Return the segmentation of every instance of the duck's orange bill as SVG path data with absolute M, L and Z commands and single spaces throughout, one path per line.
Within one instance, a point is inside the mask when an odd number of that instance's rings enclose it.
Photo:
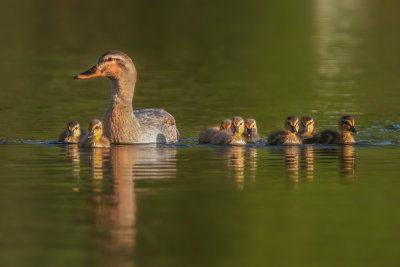
M 79 74 L 75 76 L 74 75 L 74 79 L 86 79 L 94 77 L 103 76 L 102 72 L 98 69 L 96 65 L 94 66 L 88 70 Z

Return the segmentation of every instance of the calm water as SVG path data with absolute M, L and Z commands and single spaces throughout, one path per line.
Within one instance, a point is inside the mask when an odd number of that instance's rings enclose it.
M 400 108 L 400 66 L 399 1 L 378 2 L 369 0 L 261 1 L 167 1 L 156 3 L 141 1 L 122 1 L 118 4 L 105 1 L 42 1 L 38 3 L 29 0 L 5 4 L 1 18 L 2 40 L 0 107 L 0 266 L 323 266 L 398 266 L 400 262 L 400 216 L 398 212 L 400 179 Z M 139 73 L 134 102 L 134 109 L 161 107 L 173 114 L 184 139 L 177 145 L 116 146 L 110 149 L 81 150 L 76 147 L 51 144 L 68 121 L 78 120 L 86 127 L 88 121 L 102 116 L 109 99 L 109 83 L 106 79 L 72 80 L 73 76 L 91 66 L 100 54 L 111 49 L 122 50 L 132 56 Z M 286 115 L 314 115 L 317 128 L 335 128 L 340 115 L 353 114 L 359 133 L 356 146 L 240 147 L 217 147 L 197 145 L 195 139 L 204 128 L 231 116 L 255 117 L 263 140 L 272 131 L 280 129 Z

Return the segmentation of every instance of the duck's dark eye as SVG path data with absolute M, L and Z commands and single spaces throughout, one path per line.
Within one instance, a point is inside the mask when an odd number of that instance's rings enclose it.
M 113 58 L 109 57 L 111 58 L 106 59 L 109 61 L 113 61 Z

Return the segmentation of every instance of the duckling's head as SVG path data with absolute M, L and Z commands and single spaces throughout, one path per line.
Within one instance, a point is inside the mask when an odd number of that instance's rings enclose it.
M 67 129 L 66 133 L 67 137 L 79 137 L 81 134 L 80 124 L 76 121 L 72 121 L 68 123 L 67 124 Z
M 246 119 L 244 123 L 245 123 L 245 131 L 244 135 L 249 136 L 250 136 L 254 133 L 255 134 L 257 134 L 257 128 L 255 119 L 249 118 L 247 119 Z
M 355 127 L 354 124 L 354 118 L 351 116 L 350 116 L 346 115 L 348 116 L 343 116 L 340 120 L 339 125 L 339 129 L 344 133 L 353 133 L 357 134 L 358 132 Z
M 103 132 L 103 125 L 101 121 L 97 119 L 93 119 L 95 120 L 91 120 L 89 124 L 88 134 L 88 138 L 98 139 L 102 136 Z
M 232 121 L 229 119 L 224 119 L 223 121 L 222 119 L 220 126 L 220 130 L 229 130 L 231 129 Z
M 244 122 L 243 118 L 237 116 L 232 119 L 232 131 L 234 135 L 239 137 L 243 134 L 244 130 Z
M 301 119 L 301 127 L 300 132 L 304 134 L 305 133 L 309 133 L 311 134 L 314 130 L 314 121 L 312 117 L 310 116 L 303 116 Z
M 108 51 L 99 57 L 98 61 L 95 65 L 86 71 L 79 74 L 74 77 L 76 79 L 85 79 L 94 77 L 103 76 L 110 78 L 112 80 L 119 80 L 123 78 L 123 77 L 136 78 L 137 74 L 136 69 L 130 57 L 126 54 L 120 51 Z
M 286 118 L 284 128 L 289 132 L 293 134 L 295 134 L 297 133 L 299 129 L 298 118 L 297 116 L 290 116 Z

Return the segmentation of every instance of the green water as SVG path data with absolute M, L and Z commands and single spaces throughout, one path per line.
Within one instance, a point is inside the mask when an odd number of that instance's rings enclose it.
M 105 1 L 26 1 L 4 3 L 1 17 L 2 41 L 0 108 L 0 266 L 324 266 L 398 266 L 400 262 L 400 216 L 398 212 L 400 179 L 400 111 L 398 102 L 400 98 L 399 3 L 395 1 L 328 0 L 302 1 L 122 1 L 118 3 Z M 116 146 L 110 149 L 85 150 L 51 144 L 68 121 L 79 120 L 86 129 L 89 120 L 101 117 L 109 101 L 109 81 L 104 78 L 76 81 L 71 77 L 91 66 L 100 54 L 111 49 L 123 50 L 134 59 L 138 72 L 134 109 L 162 107 L 175 116 L 183 140 L 177 145 Z M 215 147 L 195 144 L 201 130 L 225 118 L 237 115 L 256 118 L 261 138 L 282 127 L 284 118 L 289 115 L 313 115 L 318 129 L 335 128 L 340 117 L 347 114 L 354 115 L 359 133 L 356 146 L 242 147 Z

